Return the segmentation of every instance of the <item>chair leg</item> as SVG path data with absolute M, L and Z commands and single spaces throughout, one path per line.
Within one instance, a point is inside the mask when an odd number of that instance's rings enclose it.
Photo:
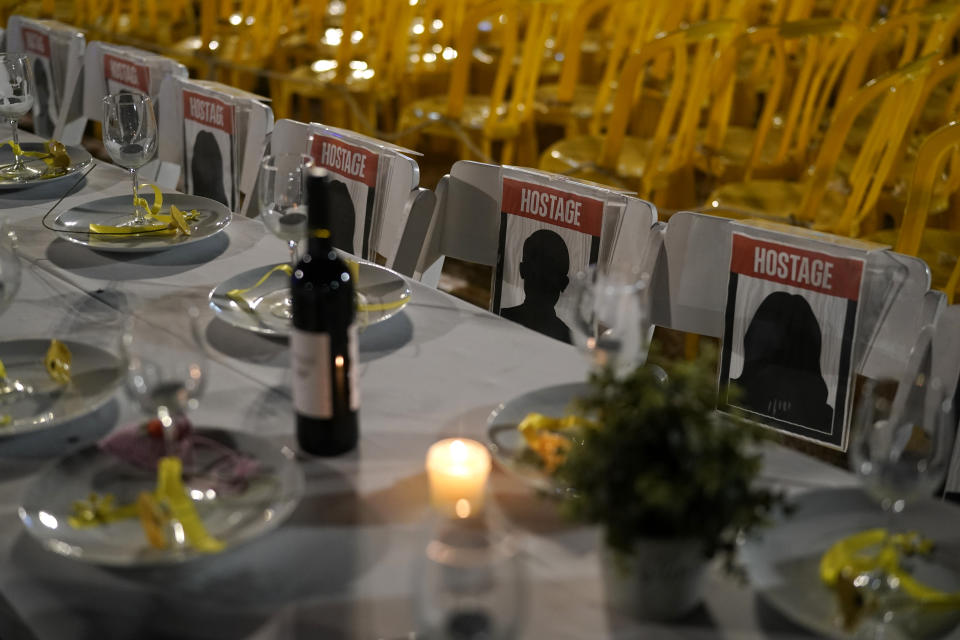
M 959 257 L 952 271 L 947 283 L 946 289 L 947 303 L 952 305 L 955 301 L 958 291 L 958 287 L 960 287 L 960 259 Z

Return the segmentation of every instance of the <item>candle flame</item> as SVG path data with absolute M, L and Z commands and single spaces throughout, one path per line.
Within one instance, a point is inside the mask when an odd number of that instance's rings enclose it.
M 462 498 L 457 500 L 455 504 L 455 510 L 456 514 L 459 518 L 464 519 L 469 517 L 471 513 L 471 507 L 470 502 L 466 499 Z
M 462 441 L 458 439 L 451 443 L 450 450 L 452 460 L 456 463 L 461 463 L 466 461 L 468 452 L 466 444 Z
M 338 355 L 335 359 L 335 365 L 338 367 L 343 367 L 344 365 L 344 359 L 342 355 Z

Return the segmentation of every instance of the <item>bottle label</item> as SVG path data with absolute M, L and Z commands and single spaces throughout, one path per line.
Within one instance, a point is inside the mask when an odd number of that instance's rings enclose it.
M 333 396 L 345 383 L 349 385 L 349 408 L 354 411 L 359 410 L 360 396 L 358 377 L 359 353 L 357 324 L 353 323 L 347 328 L 347 361 L 338 356 L 331 362 L 330 334 L 306 331 L 291 327 L 290 344 L 293 377 L 292 384 L 294 410 L 299 414 L 318 419 L 329 419 L 333 417 Z
M 328 419 L 333 417 L 332 392 L 330 374 L 330 334 L 304 331 L 291 327 L 290 344 L 293 378 L 292 382 L 293 402 L 295 411 L 299 414 L 318 419 Z
M 358 330 L 356 321 L 349 326 L 347 331 L 348 349 L 348 353 L 350 361 L 349 373 L 350 383 L 350 408 L 355 411 L 359 409 L 360 401 L 360 386 L 358 380 L 359 361 L 358 334 Z

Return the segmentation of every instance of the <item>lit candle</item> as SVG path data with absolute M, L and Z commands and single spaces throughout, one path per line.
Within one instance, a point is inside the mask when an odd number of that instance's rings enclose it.
M 431 446 L 427 453 L 426 468 L 429 479 L 432 505 L 442 514 L 454 518 L 468 518 L 482 513 L 486 483 L 491 467 L 490 452 L 480 443 L 470 439 L 444 439 Z

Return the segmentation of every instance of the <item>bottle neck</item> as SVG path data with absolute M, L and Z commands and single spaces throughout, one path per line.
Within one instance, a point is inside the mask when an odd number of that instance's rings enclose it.
M 329 229 L 323 228 L 308 229 L 308 248 L 310 253 L 328 252 L 333 249 L 331 239 L 331 235 Z

